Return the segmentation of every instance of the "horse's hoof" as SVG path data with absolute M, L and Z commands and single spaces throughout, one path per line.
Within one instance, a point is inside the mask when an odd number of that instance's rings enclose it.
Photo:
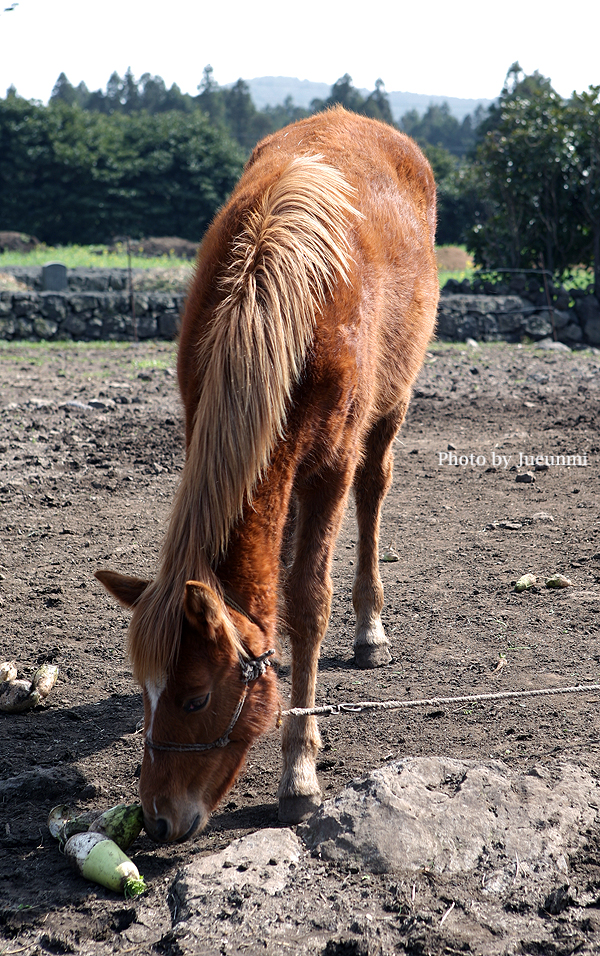
M 385 644 L 369 645 L 367 644 L 355 646 L 354 651 L 355 651 L 354 662 L 356 666 L 362 669 L 371 669 L 383 666 L 389 664 L 392 660 L 387 643 Z
M 315 795 L 304 795 L 279 798 L 278 815 L 279 822 L 290 825 L 299 823 L 311 816 L 321 805 L 321 796 L 317 794 Z

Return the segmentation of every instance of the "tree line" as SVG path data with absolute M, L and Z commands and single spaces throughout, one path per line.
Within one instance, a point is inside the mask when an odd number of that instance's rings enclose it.
M 477 198 L 472 224 L 464 234 L 479 263 L 486 267 L 502 265 L 511 268 L 544 268 L 559 276 L 579 264 L 593 268 L 595 289 L 600 292 L 600 84 L 563 100 L 552 87 L 550 80 L 536 73 L 527 77 L 516 62 L 509 70 L 501 95 L 479 127 L 480 133 L 466 183 Z
M 465 243 L 483 267 L 544 268 L 559 275 L 576 265 L 595 265 L 596 285 L 600 289 L 600 85 L 564 101 L 541 74 L 525 75 L 518 64 L 512 64 L 497 102 L 459 121 L 446 105 L 431 105 L 423 115 L 410 110 L 395 124 L 382 80 L 367 95 L 355 88 L 348 73 L 335 82 L 326 100 L 313 100 L 309 109 L 299 107 L 289 98 L 282 104 L 258 111 L 243 79 L 230 87 L 219 87 L 208 65 L 194 96 L 146 72 L 137 81 L 129 69 L 122 78 L 113 72 L 104 90 L 89 91 L 83 82 L 74 88 L 62 72 L 46 106 L 21 98 L 12 87 L 0 102 L 0 228 L 29 232 L 49 243 L 101 243 L 116 235 L 177 235 L 198 241 L 216 210 L 228 197 L 254 144 L 264 136 L 289 123 L 336 104 L 399 127 L 419 143 L 432 163 L 438 185 L 438 243 Z

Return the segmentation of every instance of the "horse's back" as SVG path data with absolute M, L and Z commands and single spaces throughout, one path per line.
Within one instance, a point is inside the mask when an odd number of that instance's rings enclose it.
M 351 223 L 350 236 L 353 267 L 348 284 L 341 282 L 318 321 L 313 362 L 326 364 L 342 384 L 344 378 L 352 383 L 353 401 L 372 406 L 363 412 L 373 419 L 407 398 L 434 330 L 439 288 L 434 246 L 436 218 L 435 184 L 429 163 L 413 140 L 386 124 L 338 109 L 306 119 L 270 136 L 256 147 L 247 165 L 241 188 L 250 191 L 260 182 L 270 182 L 298 155 L 319 155 L 324 162 L 340 171 L 352 191 L 352 202 L 360 215 Z M 337 358 L 337 369 L 331 365 L 334 354 Z
M 356 406 L 358 417 L 374 417 L 407 396 L 420 367 L 434 327 L 439 285 L 434 250 L 435 220 L 435 186 L 430 166 L 414 141 L 388 125 L 338 108 L 306 119 L 274 133 L 257 145 L 231 198 L 212 224 L 201 249 L 196 280 L 184 315 L 179 358 L 180 385 L 187 413 L 189 437 L 197 403 L 198 390 L 197 353 L 222 288 L 224 271 L 251 217 L 287 174 L 291 166 L 304 158 L 315 158 L 314 175 L 319 176 L 319 167 L 336 170 L 348 187 L 348 196 L 357 214 L 347 222 L 348 275 L 338 278 L 333 295 L 329 291 L 316 317 L 309 373 L 304 375 L 303 402 L 306 407 L 319 405 L 320 397 L 308 395 L 311 381 L 327 385 L 328 376 L 334 380 L 330 388 L 322 388 L 321 417 L 331 402 Z
M 253 182 L 257 178 L 271 179 L 288 162 L 297 156 L 318 154 L 328 163 L 340 170 L 359 197 L 359 204 L 366 204 L 374 212 L 380 203 L 397 203 L 400 195 L 409 206 L 416 202 L 423 204 L 430 241 L 433 242 L 435 230 L 435 185 L 429 164 L 413 140 L 387 124 L 337 108 L 300 121 L 267 137 L 256 146 L 248 162 L 240 185 Z

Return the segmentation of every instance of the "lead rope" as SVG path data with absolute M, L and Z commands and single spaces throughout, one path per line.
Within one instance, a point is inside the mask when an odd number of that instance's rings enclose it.
M 327 716 L 338 715 L 342 713 L 358 713 L 377 710 L 388 710 L 446 704 L 472 703 L 484 701 L 489 701 L 573 693 L 582 693 L 600 690 L 600 684 L 589 684 L 557 688 L 548 688 L 526 691 L 510 691 L 451 697 L 438 697 L 409 700 L 375 701 L 365 701 L 354 703 L 343 703 L 319 706 L 308 708 L 292 708 L 281 712 L 280 717 L 319 716 Z

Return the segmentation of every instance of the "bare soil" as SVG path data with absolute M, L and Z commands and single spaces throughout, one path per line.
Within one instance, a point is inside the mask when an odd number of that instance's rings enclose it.
M 21 715 L 0 715 L 0 953 L 184 953 L 170 932 L 177 915 L 170 889 L 181 866 L 255 829 L 277 826 L 276 785 L 280 764 L 278 730 L 254 747 L 244 774 L 201 836 L 191 844 L 157 848 L 144 834 L 135 845 L 135 860 L 149 883 L 149 892 L 136 902 L 120 900 L 72 874 L 46 827 L 47 813 L 58 802 L 100 809 L 136 799 L 143 740 L 135 732 L 143 707 L 124 652 L 127 617 L 92 577 L 100 566 L 152 576 L 183 457 L 183 437 L 174 371 L 175 347 L 169 344 L 0 344 L 0 660 L 16 659 L 24 677 L 46 660 L 60 664 L 60 681 L 43 707 Z M 395 548 L 400 560 L 380 563 L 386 594 L 384 621 L 392 644 L 393 664 L 371 673 L 352 666 L 353 617 L 350 600 L 356 532 L 351 508 L 346 517 L 333 564 L 335 593 L 330 626 L 322 651 L 318 700 L 324 703 L 459 695 L 571 685 L 599 680 L 600 540 L 598 481 L 599 356 L 590 352 L 557 353 L 501 343 L 479 347 L 433 344 L 396 448 L 395 479 L 385 507 L 381 549 Z M 403 755 L 445 754 L 478 759 L 492 756 L 519 770 L 571 761 L 598 775 L 600 747 L 599 696 L 590 692 L 568 696 L 440 706 L 376 715 L 331 717 L 321 722 L 324 746 L 318 766 L 325 798 L 335 795 L 355 776 Z M 322 891 L 340 899 L 326 954 L 456 953 L 444 914 L 450 905 L 446 891 L 428 878 L 416 903 L 401 880 L 338 871 L 333 864 L 319 870 Z M 531 905 L 515 902 L 513 917 L 523 919 L 523 935 L 516 934 L 509 952 L 598 952 L 600 948 L 600 830 L 589 833 L 588 849 L 570 862 L 570 890 L 543 912 L 554 942 L 551 949 L 521 945 Z M 580 464 L 517 468 L 520 455 L 580 456 Z M 539 586 L 517 595 L 513 584 L 525 571 L 538 575 Z M 548 590 L 543 581 L 557 571 L 572 579 L 572 588 Z M 316 888 L 305 880 L 299 887 L 315 924 Z M 289 690 L 289 660 L 284 640 L 280 676 L 283 701 Z M 369 912 L 370 936 L 356 923 L 355 907 Z M 460 950 L 479 952 L 476 933 Z M 535 482 L 516 482 L 518 472 L 532 471 Z M 276 952 L 258 938 L 252 952 Z M 492 454 L 511 459 L 491 471 Z M 463 896 L 475 891 L 464 877 Z M 462 906 L 458 884 L 452 900 Z

